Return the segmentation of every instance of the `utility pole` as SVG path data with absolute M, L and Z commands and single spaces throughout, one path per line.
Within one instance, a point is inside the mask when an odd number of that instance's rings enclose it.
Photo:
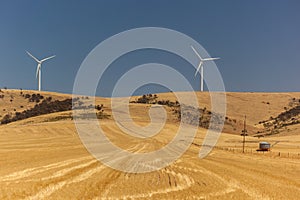
M 247 135 L 246 124 L 246 116 L 245 114 L 244 125 L 244 130 L 243 128 L 241 136 L 243 136 L 243 152 L 244 154 L 245 146 L 245 136 Z

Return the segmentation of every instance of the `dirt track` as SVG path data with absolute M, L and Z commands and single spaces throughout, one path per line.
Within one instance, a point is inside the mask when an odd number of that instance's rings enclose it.
M 195 145 L 191 145 L 188 151 L 179 159 L 171 165 L 158 171 L 144 174 L 135 174 L 120 172 L 103 165 L 89 154 L 85 149 L 76 135 L 75 128 L 71 121 L 66 122 L 46 123 L 17 126 L 3 126 L 0 131 L 0 199 L 150 199 L 276 199 L 297 199 L 300 195 L 300 160 L 288 158 L 274 158 L 265 156 L 236 153 L 216 149 L 205 159 L 198 159 L 199 147 Z M 143 151 L 154 148 L 150 139 L 143 143 L 126 143 L 125 139 L 119 142 L 123 143 L 123 147 L 135 151 Z M 170 136 L 165 137 L 157 136 L 156 139 L 165 144 Z M 204 135 L 202 129 L 197 136 L 199 144 Z M 108 122 L 107 128 L 113 132 L 117 130 Z M 221 139 L 232 139 L 230 135 L 224 134 Z M 170 125 L 169 130 L 177 128 Z

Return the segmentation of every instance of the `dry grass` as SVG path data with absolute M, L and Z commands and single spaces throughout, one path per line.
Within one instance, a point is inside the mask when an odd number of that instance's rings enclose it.
M 279 141 L 272 149 L 272 154 L 255 153 L 259 139 L 252 137 L 247 137 L 246 149 L 247 153 L 241 154 L 241 137 L 233 134 L 223 133 L 216 147 L 206 159 L 199 159 L 198 155 L 200 147 L 195 144 L 201 144 L 206 133 L 205 129 L 199 129 L 193 144 L 183 156 L 171 165 L 158 171 L 144 174 L 133 174 L 120 172 L 105 166 L 93 158 L 84 147 L 78 137 L 73 121 L 69 120 L 46 122 L 49 118 L 69 113 L 65 112 L 41 116 L 1 126 L 0 133 L 0 199 L 158 199 L 298 199 L 300 195 L 300 157 L 279 156 L 274 153 L 279 152 L 296 154 L 300 152 L 300 143 L 299 124 L 291 127 L 291 131 L 263 139 L 273 143 Z M 300 98 L 300 93 L 273 94 L 267 93 L 227 93 L 228 116 L 241 121 L 244 114 L 248 116 L 249 129 L 254 128 L 256 123 L 261 120 L 280 113 L 291 97 Z M 158 149 L 167 144 L 174 136 L 179 125 L 170 120 L 161 132 L 150 139 L 142 139 L 134 138 L 123 133 L 111 119 L 101 120 L 101 126 L 106 131 L 107 135 L 116 145 L 134 152 L 146 152 Z M 146 125 L 149 121 L 148 113 L 149 105 L 132 105 L 130 109 L 134 120 L 141 125 Z M 198 96 L 202 105 L 209 108 L 209 95 L 205 93 Z M 106 112 L 110 113 L 110 99 L 98 98 L 97 104 L 104 103 Z M 51 93 L 44 93 L 43 95 L 51 95 L 63 99 L 71 96 Z M 167 94 L 161 94 L 158 98 L 169 99 L 175 98 Z M 0 108 L 7 107 L 10 102 L 4 102 L 6 106 L 1 101 Z M 15 106 L 22 102 L 15 97 Z

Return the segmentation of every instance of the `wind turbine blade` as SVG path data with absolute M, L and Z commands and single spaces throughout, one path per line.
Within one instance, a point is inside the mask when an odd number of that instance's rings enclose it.
M 217 60 L 221 58 L 206 58 L 202 60 L 204 61 L 208 61 Z
M 192 45 L 191 47 L 192 49 L 195 53 L 200 59 L 201 61 L 202 59 L 200 55 L 195 49 Z
M 199 64 L 199 65 L 196 71 L 194 76 L 196 76 L 200 69 L 202 65 L 202 60 Z
M 57 55 L 53 55 L 53 56 L 48 57 L 41 60 L 41 62 L 43 62 L 50 59 L 55 57 Z
M 37 67 L 36 74 L 36 78 L 38 78 L 40 67 L 41 69 L 41 64 L 38 64 Z
M 30 53 L 27 51 L 26 51 L 28 55 L 34 59 L 35 61 L 39 63 L 40 61 L 36 58 Z

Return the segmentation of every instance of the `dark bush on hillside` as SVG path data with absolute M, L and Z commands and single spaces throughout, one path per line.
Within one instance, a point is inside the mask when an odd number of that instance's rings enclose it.
M 155 93 L 154 95 L 150 94 L 145 94 L 147 95 L 144 95 L 140 97 L 135 101 L 130 102 L 132 103 L 136 103 L 149 104 L 153 104 L 157 103 L 156 98 L 157 100 L 157 96 Z
M 1 121 L 1 124 L 5 124 L 10 122 L 11 116 L 12 115 L 9 114 L 5 115 Z
M 259 124 L 263 124 L 264 128 L 265 129 L 259 133 L 261 133 L 265 135 L 269 135 L 276 134 L 283 130 L 285 130 L 287 126 L 298 124 L 300 123 L 300 103 L 297 98 L 292 98 L 289 103 L 289 105 L 284 107 L 285 111 L 279 114 L 278 116 L 274 117 L 270 117 L 269 120 L 261 121 L 260 120 Z
M 34 102 L 39 103 L 43 98 L 44 100 L 44 96 L 43 96 L 38 93 L 39 94 L 35 94 L 29 95 L 31 94 L 27 94 L 23 95 L 25 94 L 22 95 L 24 98 L 29 100 L 29 102 Z
M 95 108 L 96 110 L 101 111 L 103 107 L 103 104 L 99 105 L 96 105 Z
M 1 124 L 6 124 L 15 121 L 24 119 L 41 115 L 46 114 L 57 112 L 67 111 L 72 109 L 72 99 L 68 99 L 61 101 L 57 100 L 52 102 L 47 99 L 48 100 L 44 100 L 39 104 L 37 104 L 32 108 L 28 110 L 22 111 L 24 112 L 17 112 L 16 111 L 15 116 L 8 115 L 10 114 L 5 115 L 3 119 L 1 120 Z M 34 96 L 36 102 L 37 98 L 41 98 L 40 96 L 38 97 Z
M 297 106 L 279 114 L 277 118 L 278 119 L 282 121 L 286 121 L 300 114 L 300 105 Z
M 5 124 L 19 120 L 21 120 L 45 114 L 47 114 L 72 110 L 72 105 L 74 110 L 75 109 L 89 109 L 94 108 L 102 112 L 98 115 L 102 117 L 104 116 L 103 111 L 103 104 L 95 106 L 95 107 L 91 104 L 87 105 L 78 98 L 73 99 L 67 99 L 60 101 L 59 100 L 51 101 L 52 99 L 51 97 L 45 98 L 42 96 L 38 94 L 29 97 L 29 99 L 31 99 L 36 102 L 41 100 L 40 99 L 45 99 L 40 103 L 36 104 L 33 108 L 26 110 L 22 112 L 15 112 L 15 115 L 13 116 L 9 114 L 5 115 L 0 122 L 2 123 L 0 124 Z M 25 97 L 26 99 L 26 94 Z
M 225 123 L 231 123 L 233 120 L 228 117 L 224 117 L 220 114 L 216 113 L 213 113 L 205 108 L 201 109 L 202 108 L 196 108 L 191 106 L 181 105 L 181 106 L 174 110 L 174 112 L 177 116 L 178 120 L 183 121 L 181 122 L 193 125 L 197 125 L 206 129 L 210 127 L 214 130 L 217 130 L 222 127 L 220 126 L 225 118 Z
M 148 104 L 154 104 L 165 105 L 171 107 L 176 107 L 180 106 L 179 102 L 177 101 L 173 102 L 169 100 L 157 100 L 158 97 L 155 93 L 154 95 L 150 94 L 145 94 L 147 95 L 144 95 L 140 97 L 135 101 L 131 101 L 131 103 L 135 103 Z

